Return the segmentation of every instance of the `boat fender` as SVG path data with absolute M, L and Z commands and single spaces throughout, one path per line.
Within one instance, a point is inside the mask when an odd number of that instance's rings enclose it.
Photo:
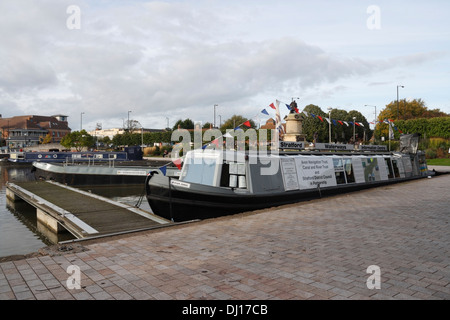
M 320 187 L 320 183 L 319 182 L 317 186 L 319 193 L 319 197 L 322 198 L 321 193 Z

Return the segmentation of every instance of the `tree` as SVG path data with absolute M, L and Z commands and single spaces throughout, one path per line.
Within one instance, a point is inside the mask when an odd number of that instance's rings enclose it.
M 336 124 L 335 125 L 334 121 L 331 127 L 332 135 L 332 142 L 347 143 L 352 136 L 353 130 L 352 126 L 348 126 L 342 121 L 348 121 L 351 117 L 346 110 L 336 109 L 331 110 L 331 118 L 335 120 Z M 343 122 L 341 123 L 337 121 Z
M 60 143 L 63 147 L 70 149 L 75 147 L 76 151 L 81 151 L 83 147 L 89 148 L 93 146 L 95 142 L 94 137 L 89 134 L 84 129 L 80 131 L 75 131 L 67 134 L 63 137 Z
M 208 129 L 213 128 L 213 124 L 209 122 L 207 122 L 201 127 L 204 129 Z
M 421 99 L 416 99 L 408 101 L 403 99 L 399 100 L 398 109 L 398 118 L 397 115 L 397 101 L 393 101 L 386 105 L 386 107 L 382 110 L 378 116 L 378 120 L 377 129 L 375 133 L 377 137 L 388 137 L 388 125 L 384 123 L 386 121 L 392 120 L 396 126 L 399 125 L 399 127 L 403 132 L 402 127 L 406 132 L 415 133 L 425 132 L 426 130 L 422 128 L 428 122 L 419 120 L 420 119 L 429 119 L 439 117 L 449 117 L 450 115 L 437 109 L 430 110 L 426 107 L 426 103 Z M 416 120 L 418 121 L 413 121 L 414 125 L 411 124 L 405 127 L 404 120 Z M 399 136 L 399 131 L 394 131 L 395 136 Z
M 234 129 L 238 126 L 240 126 L 244 129 L 248 129 L 249 127 L 245 126 L 241 126 L 247 121 L 249 121 L 250 125 L 250 128 L 256 129 L 256 125 L 253 120 L 249 120 L 240 115 L 233 115 L 232 117 L 226 120 L 225 121 L 220 128 L 221 131 L 224 132 L 228 129 Z
M 328 116 L 322 111 L 320 107 L 315 105 L 311 104 L 304 107 L 303 111 L 307 112 L 309 116 L 304 118 L 302 125 L 303 130 L 303 134 L 305 134 L 307 141 L 314 142 L 328 142 L 328 122 L 323 118 Z M 322 117 L 323 121 L 319 120 L 318 116 Z
M 399 100 L 397 109 L 397 101 L 393 101 L 386 105 L 386 106 L 380 113 L 378 117 L 378 121 L 384 121 L 385 119 L 398 120 L 406 120 L 420 118 L 429 118 L 450 116 L 450 115 L 443 112 L 438 109 L 434 109 L 430 110 L 426 107 L 426 103 L 421 99 L 416 99 L 408 101 L 405 99 Z
M 360 112 L 355 110 L 352 110 L 348 112 L 348 116 L 347 121 L 356 122 L 355 126 L 354 124 L 354 129 L 352 126 L 352 138 L 349 140 L 353 141 L 353 128 L 355 132 L 355 139 L 358 140 L 363 140 L 365 137 L 365 140 L 369 140 L 372 134 L 372 130 L 370 129 L 369 124 L 366 119 Z
M 331 109 L 331 124 L 326 120 L 330 115 L 326 113 L 318 106 L 312 104 L 305 106 L 304 110 L 308 113 L 309 116 L 304 118 L 302 126 L 307 141 L 324 142 L 329 142 L 329 130 L 331 126 L 331 138 L 332 142 L 337 142 L 348 143 L 353 141 L 353 129 L 355 129 L 355 138 L 362 140 L 365 136 L 367 141 L 371 136 L 372 132 L 366 119 L 359 111 L 353 110 L 348 112 L 340 109 Z M 359 123 L 354 127 L 349 122 L 355 122 Z M 349 125 L 345 125 L 344 121 L 350 124 Z M 352 120 L 354 116 L 356 120 Z
M 188 118 L 184 120 L 178 120 L 173 127 L 173 130 L 177 130 L 178 128 L 183 129 L 194 129 L 194 122 L 190 119 Z
M 48 132 L 46 136 L 42 138 L 42 142 L 40 143 L 44 144 L 48 144 L 51 143 L 53 139 L 52 140 L 52 135 L 49 133 Z

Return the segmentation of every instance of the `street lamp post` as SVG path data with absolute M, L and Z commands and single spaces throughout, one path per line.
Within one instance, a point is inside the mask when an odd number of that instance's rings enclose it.
M 399 89 L 398 91 L 399 87 L 404 88 L 404 86 L 402 85 L 397 85 L 397 120 L 399 120 Z
M 81 112 L 80 117 L 80 132 L 82 129 L 82 119 L 84 112 Z
M 332 108 L 330 107 L 328 108 L 329 114 L 329 122 L 328 120 L 329 124 L 329 142 L 331 145 L 331 114 Z
M 214 118 L 213 125 L 215 129 L 216 125 L 216 121 L 215 123 L 216 119 L 216 108 L 218 105 L 219 104 L 214 104 Z
M 127 127 L 129 132 L 130 130 L 130 121 L 129 116 L 130 112 L 131 112 L 133 111 L 128 111 L 128 118 Z

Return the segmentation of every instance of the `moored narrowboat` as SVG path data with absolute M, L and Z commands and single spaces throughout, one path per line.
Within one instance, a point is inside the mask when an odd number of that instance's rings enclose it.
M 321 152 L 309 151 L 268 153 L 210 150 L 206 149 L 187 152 L 179 179 L 163 175 L 157 171 L 151 172 L 146 181 L 146 189 L 147 199 L 152 210 L 155 214 L 174 221 L 182 221 L 211 218 L 298 202 L 326 196 L 426 177 L 431 174 L 428 170 L 423 152 L 410 153 L 380 152 Z

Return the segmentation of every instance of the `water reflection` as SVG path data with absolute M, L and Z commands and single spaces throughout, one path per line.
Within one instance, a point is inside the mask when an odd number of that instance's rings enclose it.
M 35 209 L 24 203 L 18 202 L 15 210 L 7 203 L 6 192 L 6 181 L 15 182 L 30 181 L 34 180 L 34 176 L 31 170 L 31 166 L 25 165 L 13 165 L 3 161 L 0 166 L 0 184 L 1 188 L 0 193 L 0 257 L 12 255 L 19 255 L 34 252 L 46 245 L 50 244 L 49 240 L 44 236 L 37 232 L 36 214 Z
M 0 257 L 12 255 L 21 255 L 37 251 L 41 248 L 65 240 L 74 239 L 74 236 L 67 232 L 56 234 L 49 230 L 36 219 L 36 212 L 35 208 L 25 202 L 11 202 L 6 196 L 6 182 L 13 182 L 34 181 L 35 177 L 31 165 L 23 165 L 11 164 L 7 162 L 1 162 L 0 167 Z M 94 193 L 133 206 L 138 202 L 144 191 L 144 186 L 84 186 L 79 188 Z M 144 210 L 151 211 L 147 201 L 142 201 L 141 208 Z

